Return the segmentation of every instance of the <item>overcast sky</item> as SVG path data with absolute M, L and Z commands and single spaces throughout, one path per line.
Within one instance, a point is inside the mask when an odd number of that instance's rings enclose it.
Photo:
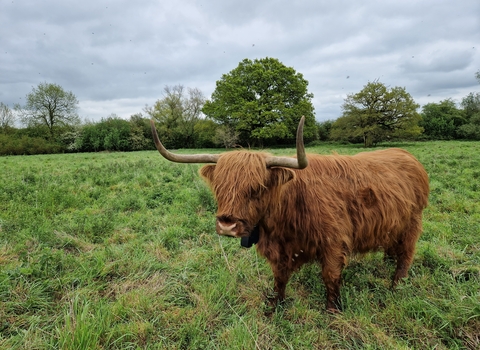
M 402 86 L 422 105 L 451 97 L 458 102 L 470 92 L 480 92 L 480 85 L 474 75 L 480 68 L 480 0 L 331 1 L 315 0 L 244 0 L 240 1 L 218 0 L 114 0 L 110 1 L 96 0 L 0 0 L 0 101 L 11 107 L 16 103 L 24 103 L 26 95 L 41 82 L 55 83 L 74 93 L 79 101 L 79 114 L 82 118 L 96 121 L 113 113 L 126 119 L 162 98 L 164 86 L 181 84 L 185 87 L 198 88 L 209 98 L 221 76 L 236 68 L 243 59 L 273 57 L 302 74 L 309 83 L 309 91 L 315 95 L 313 101 L 317 120 L 336 119 L 341 115 L 341 106 L 347 94 L 359 92 L 369 81 L 378 80 L 388 86 Z

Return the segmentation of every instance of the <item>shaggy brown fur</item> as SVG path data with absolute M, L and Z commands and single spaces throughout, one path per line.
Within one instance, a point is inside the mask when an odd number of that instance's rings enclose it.
M 235 225 L 233 229 L 236 237 L 248 236 L 256 224 L 260 227 L 260 234 L 257 249 L 270 263 L 274 276 L 275 303 L 285 298 L 285 288 L 292 273 L 307 262 L 316 261 L 322 265 L 322 276 L 327 292 L 327 310 L 338 311 L 341 272 L 350 254 L 384 250 L 387 257 L 396 259 L 396 269 L 393 279 L 393 285 L 406 276 L 413 259 L 415 246 L 422 230 L 422 211 L 427 205 L 429 190 L 428 176 L 423 167 L 412 155 L 402 149 L 389 149 L 348 156 L 332 155 L 328 156 L 308 155 L 309 166 L 301 171 L 282 168 L 266 168 L 265 157 L 269 154 L 241 151 L 222 154 L 216 165 L 206 165 L 199 171 L 210 185 L 218 203 L 217 225 Z

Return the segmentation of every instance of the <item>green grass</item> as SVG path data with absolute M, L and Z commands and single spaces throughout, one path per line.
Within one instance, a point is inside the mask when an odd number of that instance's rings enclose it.
M 412 152 L 426 167 L 431 183 L 430 206 L 424 211 L 424 233 L 417 246 L 416 257 L 408 278 L 393 293 L 389 288 L 394 266 L 384 264 L 380 253 L 352 259 L 344 272 L 341 294 L 344 310 L 340 315 L 328 315 L 325 310 L 324 286 L 319 278 L 320 268 L 315 265 L 307 265 L 293 276 L 287 289 L 287 300 L 270 315 L 266 315 L 265 297 L 271 290 L 273 279 L 268 263 L 252 249 L 242 249 L 238 240 L 218 237 L 214 231 L 215 201 L 197 173 L 200 165 L 171 164 L 154 152 L 77 154 L 0 157 L 0 349 L 393 349 L 478 349 L 480 345 L 480 142 L 427 142 L 395 144 Z M 363 150 L 357 146 L 327 144 L 308 148 L 308 152 L 354 154 Z M 275 154 L 294 154 L 294 149 L 274 149 Z

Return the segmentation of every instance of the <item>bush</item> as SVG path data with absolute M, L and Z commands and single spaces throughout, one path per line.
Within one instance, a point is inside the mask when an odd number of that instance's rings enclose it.
M 477 113 L 470 118 L 470 122 L 459 127 L 458 132 L 459 135 L 463 138 L 473 140 L 480 140 L 480 113 Z
M 318 139 L 322 141 L 325 141 L 330 140 L 330 132 L 332 128 L 334 121 L 332 120 L 325 120 L 327 121 L 317 122 Z
M 211 120 L 206 119 L 202 119 L 197 122 L 194 127 L 195 147 L 198 148 L 211 148 L 215 147 L 214 139 L 216 134 L 216 130 L 218 129 L 218 125 Z
M 113 115 L 106 119 L 102 119 L 101 122 L 93 124 L 88 124 L 83 127 L 78 143 L 78 149 L 83 152 L 110 151 L 128 151 L 141 149 L 144 143 L 142 139 L 143 137 L 142 131 L 138 129 L 138 127 L 132 129 L 133 124 L 123 119 L 117 117 Z
M 63 152 L 63 148 L 60 144 L 52 143 L 40 137 L 31 137 L 24 135 L 19 137 L 15 135 L 10 135 L 0 134 L 0 155 L 25 155 L 44 154 L 59 153 Z

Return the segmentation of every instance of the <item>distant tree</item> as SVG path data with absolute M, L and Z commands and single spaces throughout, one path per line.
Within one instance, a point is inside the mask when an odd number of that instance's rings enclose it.
M 31 93 L 27 94 L 26 99 L 26 103 L 24 106 L 16 105 L 15 108 L 18 112 L 23 123 L 29 126 L 43 125 L 48 128 L 49 136 L 50 140 L 54 140 L 57 127 L 68 125 L 78 124 L 80 120 L 77 114 L 77 109 L 78 101 L 75 95 L 71 92 L 67 92 L 60 86 L 56 84 L 46 83 L 41 83 L 35 88 L 33 88 Z
M 129 136 L 130 149 L 134 151 L 138 150 L 155 149 L 151 134 L 151 130 L 149 120 L 148 118 L 144 118 L 141 113 L 138 113 L 131 116 L 129 121 L 130 125 L 130 138 Z
M 480 140 L 480 115 L 478 112 L 477 114 L 471 117 L 468 123 L 465 124 L 459 127 L 458 132 L 459 137 L 467 139 L 476 140 Z
M 114 114 L 112 114 L 106 119 L 101 121 L 104 125 L 104 129 L 106 132 L 103 141 L 104 149 L 110 151 L 126 151 L 130 150 L 130 123 Z
M 375 145 L 379 142 L 395 138 L 408 138 L 416 136 L 420 134 L 422 130 L 418 125 L 420 117 L 416 110 L 419 106 L 405 89 L 401 87 L 387 88 L 383 83 L 377 81 L 370 82 L 358 93 L 348 95 L 343 105 L 343 115 L 333 124 L 331 132 L 331 138 L 338 140 L 346 140 L 354 142 L 363 141 L 365 147 L 370 147 Z
M 232 127 L 225 125 L 223 125 L 218 128 L 217 129 L 214 138 L 214 143 L 217 145 L 222 146 L 226 148 L 231 148 L 236 147 L 239 141 L 239 132 L 237 131 Z
M 478 70 L 475 74 L 476 79 L 479 81 L 480 84 L 480 70 Z
M 15 115 L 11 109 L 6 105 L 2 102 L 0 102 L 0 131 L 6 134 L 9 129 L 13 128 L 15 120 Z
M 215 140 L 216 130 L 218 129 L 218 125 L 213 121 L 209 119 L 201 119 L 196 123 L 194 128 L 195 134 L 195 148 L 208 148 L 216 146 L 214 142 Z
M 436 103 L 429 103 L 423 106 L 421 115 L 422 117 L 420 124 L 424 129 L 424 135 L 432 139 L 453 139 L 457 138 L 457 129 L 465 123 L 464 113 L 458 108 L 452 99 L 447 99 Z
M 239 133 L 240 139 L 244 143 L 255 144 L 270 140 L 294 140 L 297 126 L 302 114 L 306 119 L 304 135 L 307 140 L 315 138 L 315 127 L 314 108 L 311 101 L 314 95 L 307 91 L 308 83 L 301 74 L 296 72 L 293 68 L 287 67 L 275 58 L 268 58 L 251 60 L 245 59 L 234 69 L 216 82 L 216 87 L 210 99 L 204 105 L 202 113 L 225 126 L 224 132 L 234 131 Z
M 334 121 L 332 120 L 325 120 L 327 121 L 318 122 L 317 124 L 318 136 L 319 140 L 324 141 L 329 140 L 330 138 L 330 134 Z
M 480 140 L 480 93 L 469 93 L 466 97 L 462 99 L 461 105 L 463 108 L 465 119 L 465 123 L 459 127 L 457 132 L 459 137 L 463 138 L 476 140 Z M 476 75 L 480 74 L 478 71 Z
M 186 89 L 181 85 L 165 86 L 164 91 L 164 97 L 156 102 L 152 107 L 147 106 L 144 111 L 158 122 L 158 133 L 167 147 L 194 147 L 195 124 L 201 119 L 201 112 L 205 99 L 202 92 L 196 88 L 192 89 L 190 88 Z
M 472 116 L 480 112 L 480 93 L 476 93 L 470 92 L 467 96 L 463 98 L 461 102 L 461 106 L 463 109 L 465 114 L 465 118 L 468 120 Z

